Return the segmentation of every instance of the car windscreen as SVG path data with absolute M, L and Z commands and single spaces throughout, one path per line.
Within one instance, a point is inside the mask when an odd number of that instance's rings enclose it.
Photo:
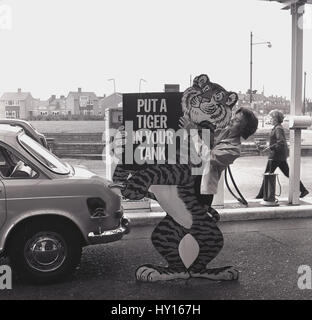
M 51 153 L 45 148 L 27 135 L 25 134 L 21 134 L 18 138 L 19 143 L 21 144 L 23 148 L 50 170 L 58 174 L 69 174 L 70 172 L 68 168 L 65 163 L 64 163 L 58 158 L 53 154 Z

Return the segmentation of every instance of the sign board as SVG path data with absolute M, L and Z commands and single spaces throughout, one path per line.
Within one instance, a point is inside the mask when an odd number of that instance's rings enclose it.
M 168 145 L 177 143 L 173 138 L 174 134 L 179 128 L 179 120 L 182 115 L 182 109 L 181 105 L 182 93 L 178 92 L 167 92 L 163 93 L 143 93 L 123 94 L 123 123 L 125 127 L 125 131 L 130 133 L 127 138 L 123 162 L 127 169 L 137 170 L 143 166 L 150 164 L 161 164 L 168 163 L 169 158 L 168 149 Z
M 180 147 L 179 132 L 186 132 L 183 130 L 179 130 L 179 120 L 182 115 L 182 99 L 183 93 L 177 92 L 156 93 L 139 93 L 123 94 L 123 99 L 122 108 L 107 109 L 105 117 L 106 121 L 106 132 L 110 128 L 116 129 L 122 126 L 127 134 L 126 140 L 122 147 L 121 162 L 118 162 L 124 170 L 140 170 L 145 168 L 152 164 L 162 164 L 167 163 L 171 164 L 170 160 L 173 160 L 170 150 L 176 150 L 176 164 L 178 161 Z M 111 179 L 115 167 L 110 160 L 110 151 L 108 147 L 110 137 L 107 133 L 106 142 L 107 149 L 106 154 L 106 163 L 107 177 Z M 224 184 L 222 178 L 219 184 L 218 193 L 214 200 L 213 205 L 218 206 L 223 206 L 224 202 Z M 171 142 L 169 132 L 176 133 L 175 137 Z

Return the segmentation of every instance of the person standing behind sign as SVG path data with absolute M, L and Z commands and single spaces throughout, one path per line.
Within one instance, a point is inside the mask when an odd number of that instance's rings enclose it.
M 209 208 L 208 212 L 215 218 L 218 220 L 218 215 L 216 211 L 211 208 L 214 195 L 217 193 L 218 185 L 222 172 L 228 166 L 234 162 L 240 155 L 241 137 L 245 139 L 254 134 L 258 126 L 258 120 L 253 111 L 242 107 L 235 112 L 228 126 L 224 129 L 219 131 L 218 135 L 213 144 L 209 148 L 194 131 L 190 130 L 198 127 L 189 118 L 185 116 L 180 119 L 180 126 L 190 131 L 195 147 L 204 162 L 204 168 L 202 176 L 196 176 L 196 190 L 198 199 L 201 204 Z M 200 127 L 204 128 L 202 125 Z
M 287 162 L 288 152 L 288 148 L 286 139 L 284 129 L 282 125 L 284 118 L 284 116 L 282 112 L 276 109 L 270 112 L 269 115 L 271 118 L 271 122 L 273 126 L 270 136 L 269 146 L 270 150 L 268 160 L 265 171 L 265 173 L 274 173 L 277 167 L 282 171 L 285 176 L 289 178 L 289 167 Z M 300 180 L 300 198 L 305 197 L 309 192 Z M 262 181 L 262 185 L 256 198 L 257 199 L 263 199 L 263 190 L 264 186 Z

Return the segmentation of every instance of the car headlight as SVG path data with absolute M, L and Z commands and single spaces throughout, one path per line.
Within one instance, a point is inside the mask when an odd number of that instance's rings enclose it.
M 107 217 L 106 208 L 106 203 L 100 198 L 91 198 L 87 199 L 87 204 L 90 214 L 92 218 L 100 218 Z

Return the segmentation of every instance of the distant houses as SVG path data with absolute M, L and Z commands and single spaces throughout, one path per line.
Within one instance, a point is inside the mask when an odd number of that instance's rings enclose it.
M 269 96 L 265 96 L 263 92 L 261 93 L 253 93 L 252 97 L 252 101 L 253 109 L 257 112 L 263 114 L 268 114 L 271 110 L 276 109 L 278 109 L 282 111 L 286 114 L 290 113 L 290 101 L 285 98 L 287 97 L 273 96 L 274 95 Z M 248 93 L 243 93 L 239 92 L 238 94 L 239 98 L 237 105 L 237 107 L 246 106 L 250 106 L 250 94 Z
M 44 118 L 46 116 L 65 116 L 78 115 L 87 116 L 91 115 L 104 117 L 104 112 L 106 108 L 110 108 L 120 106 L 122 105 L 122 93 L 115 93 L 106 97 L 105 95 L 101 97 L 97 96 L 94 92 L 83 91 L 81 87 L 76 91 L 70 91 L 66 97 L 63 95 L 59 96 L 53 95 L 47 100 L 40 100 L 33 97 L 30 92 L 23 92 L 20 88 L 15 92 L 4 92 L 0 98 L 0 117 L 3 118 L 31 119 L 40 116 Z
M 14 118 L 25 119 L 29 117 L 37 109 L 39 102 L 38 100 L 33 98 L 30 92 L 23 92 L 20 88 L 15 92 L 7 92 L 2 95 L 0 99 L 0 116 L 3 118 Z
M 38 107 L 36 111 L 32 116 L 39 116 L 37 115 L 46 116 L 51 115 L 55 116 L 60 115 L 65 115 L 67 114 L 66 105 L 66 99 L 63 95 L 58 98 L 57 99 L 56 95 L 52 95 L 48 100 L 39 102 Z
M 108 96 L 97 96 L 94 92 L 84 91 L 80 88 L 75 91 L 70 91 L 67 96 L 63 95 L 59 96 L 53 95 L 47 100 L 42 100 L 34 98 L 30 92 L 23 92 L 20 88 L 15 92 L 4 92 L 0 98 L 0 118 L 32 119 L 38 117 L 43 118 L 47 116 L 55 117 L 60 116 L 68 117 L 75 116 L 91 116 L 104 117 L 106 108 L 122 107 L 122 93 L 116 92 Z M 290 101 L 283 97 L 273 96 L 266 97 L 263 93 L 255 93 L 253 96 L 253 107 L 255 111 L 262 114 L 266 114 L 273 109 L 280 109 L 286 113 L 290 112 Z M 250 97 L 248 93 L 244 93 L 238 92 L 239 100 L 236 107 L 250 105 L 249 101 Z
M 78 88 L 78 91 L 70 91 L 66 99 L 66 103 L 67 113 L 69 114 L 78 115 L 76 114 L 85 115 L 101 115 L 102 113 L 100 109 L 99 108 L 99 99 L 94 92 L 85 92 L 80 88 Z
M 122 106 L 122 94 L 117 92 L 105 97 L 101 98 L 99 102 L 100 107 L 103 115 L 104 115 L 104 113 L 107 108 L 120 107 Z

